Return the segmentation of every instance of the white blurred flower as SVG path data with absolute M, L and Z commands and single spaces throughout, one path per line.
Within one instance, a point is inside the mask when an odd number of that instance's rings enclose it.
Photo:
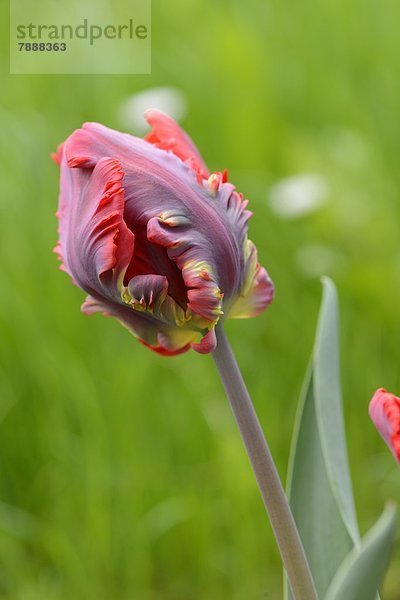
M 141 134 L 148 130 L 148 126 L 143 115 L 146 110 L 150 108 L 158 109 L 166 113 L 177 121 L 179 121 L 186 115 L 187 109 L 186 101 L 183 95 L 178 89 L 171 87 L 158 87 L 141 91 L 128 97 L 121 105 L 119 111 L 119 118 L 124 127 L 128 126 L 133 129 L 135 133 Z
M 314 244 L 306 244 L 298 248 L 295 257 L 296 264 L 300 271 L 306 276 L 314 279 L 323 275 L 335 275 L 342 271 L 346 265 L 346 259 L 345 255 L 335 248 L 322 244 L 312 243 Z
M 283 218 L 291 219 L 305 215 L 314 211 L 324 204 L 328 198 L 329 191 L 327 182 L 321 174 L 303 173 L 297 175 L 285 178 L 279 181 L 272 186 L 269 191 L 269 204 L 274 213 Z

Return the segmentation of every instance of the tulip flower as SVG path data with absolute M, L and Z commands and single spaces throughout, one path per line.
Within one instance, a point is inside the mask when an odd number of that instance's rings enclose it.
M 227 180 L 226 171 L 210 173 L 191 139 L 172 119 L 158 111 L 150 110 L 145 115 L 152 129 L 144 140 L 114 131 L 96 123 L 87 123 L 73 133 L 59 148 L 54 158 L 61 168 L 59 210 L 59 241 L 56 248 L 63 269 L 88 295 L 82 309 L 85 314 L 100 312 L 117 318 L 145 345 L 162 355 L 175 355 L 192 348 L 200 353 L 212 353 L 243 438 L 283 559 L 295 600 L 316 600 L 315 588 L 299 535 L 270 452 L 240 372 L 221 326 L 225 317 L 244 318 L 259 315 L 273 299 L 274 291 L 271 279 L 258 262 L 256 248 L 247 238 L 248 219 L 251 215 L 243 198 Z
M 369 405 L 369 414 L 374 424 L 381 436 L 387 444 L 396 460 L 400 465 L 400 398 L 380 387 L 375 393 Z
M 258 264 L 256 247 L 247 238 L 247 223 L 251 214 L 246 208 L 247 202 L 227 180 L 226 172 L 210 173 L 194 144 L 185 132 L 168 115 L 150 109 L 145 115 L 152 128 L 145 140 L 115 131 L 96 123 L 86 123 L 67 138 L 54 156 L 61 169 L 59 209 L 59 241 L 55 249 L 62 263 L 61 268 L 70 275 L 74 283 L 87 292 L 88 296 L 82 307 L 84 314 L 99 312 L 118 318 L 144 345 L 163 355 L 175 355 L 192 348 L 201 353 L 211 352 L 216 346 L 215 324 L 227 317 L 242 318 L 256 316 L 266 308 L 273 298 L 274 287 L 266 271 Z

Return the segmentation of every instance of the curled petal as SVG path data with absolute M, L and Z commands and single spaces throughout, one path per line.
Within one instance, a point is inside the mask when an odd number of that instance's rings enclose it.
M 204 261 L 194 260 L 187 260 L 181 255 L 175 259 L 183 261 L 182 268 L 182 275 L 188 290 L 187 294 L 188 298 L 188 308 L 196 314 L 208 321 L 216 323 L 220 316 L 223 315 L 222 302 L 224 295 L 219 286 L 213 274 L 211 265 Z
M 168 281 L 166 277 L 158 275 L 139 275 L 130 279 L 127 290 L 123 293 L 124 301 L 131 305 L 135 309 L 142 310 L 146 310 L 150 312 L 154 311 L 158 312 L 165 301 L 168 291 Z
M 179 126 L 172 118 L 158 110 L 151 109 L 145 112 L 145 117 L 152 129 L 145 139 L 149 142 L 164 150 L 170 151 L 186 163 L 196 171 L 201 178 L 207 178 L 209 173 L 207 168 L 201 156 L 196 147 L 188 135 Z
M 215 349 L 217 345 L 217 341 L 214 326 L 209 332 L 205 335 L 199 343 L 193 343 L 191 346 L 195 351 L 201 354 L 206 354 L 211 352 Z
M 376 428 L 390 449 L 396 460 L 400 465 L 400 398 L 380 387 L 375 393 L 369 405 L 369 414 Z
M 274 297 L 274 285 L 267 272 L 258 262 L 256 246 L 248 239 L 245 248 L 246 274 L 242 288 L 228 315 L 233 318 L 245 318 L 257 316 L 271 303 Z
M 180 228 L 167 226 L 163 219 L 154 217 L 147 223 L 147 236 L 149 241 L 166 247 L 169 256 L 178 266 L 181 271 L 184 282 L 187 289 L 188 309 L 210 323 L 216 323 L 220 315 L 223 314 L 222 307 L 223 294 L 220 289 L 213 272 L 213 267 L 205 261 L 198 260 L 198 256 L 210 254 L 203 248 L 204 241 L 198 233 L 189 228 Z
M 134 245 L 134 235 L 128 228 L 123 218 L 124 204 L 124 191 L 122 187 L 123 172 L 119 162 L 110 158 L 102 158 L 96 165 L 93 171 L 76 170 L 66 169 L 62 171 L 60 212 L 60 238 L 57 250 L 66 270 L 77 284 L 92 295 L 101 294 L 111 298 L 118 299 L 123 277 L 131 259 Z
M 155 275 L 139 275 L 132 278 L 122 294 L 122 300 L 134 310 L 148 313 L 166 324 L 181 327 L 185 325 L 189 319 L 186 316 L 185 312 L 173 298 L 168 293 L 168 280 L 165 276 Z

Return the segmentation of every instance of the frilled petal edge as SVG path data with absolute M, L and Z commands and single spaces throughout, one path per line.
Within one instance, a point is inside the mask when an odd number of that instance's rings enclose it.
M 266 270 L 258 263 L 256 246 L 249 240 L 245 241 L 245 279 L 241 291 L 230 309 L 229 314 L 229 318 L 249 318 L 259 315 L 272 301 L 274 297 L 274 285 Z
M 55 249 L 65 269 L 77 284 L 91 294 L 98 294 L 115 299 L 119 299 L 123 277 L 131 259 L 134 245 L 134 236 L 127 226 L 123 218 L 124 206 L 124 193 L 122 182 L 124 174 L 118 161 L 111 158 L 102 158 L 92 171 L 64 168 L 62 174 L 60 207 L 58 212 L 59 222 L 59 241 Z

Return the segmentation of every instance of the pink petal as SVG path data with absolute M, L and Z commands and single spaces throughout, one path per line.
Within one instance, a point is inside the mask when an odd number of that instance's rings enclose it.
M 170 117 L 160 111 L 152 109 L 145 112 L 145 117 L 152 129 L 145 139 L 149 142 L 164 150 L 173 152 L 175 155 L 195 169 L 201 178 L 208 178 L 209 172 L 201 156 L 193 142 L 183 129 Z
M 206 354 L 214 351 L 217 345 L 217 341 L 214 326 L 202 339 L 199 343 L 193 343 L 191 346 L 195 351 L 201 354 Z
M 369 414 L 378 431 L 390 449 L 398 463 L 400 464 L 400 398 L 380 387 L 375 393 L 369 405 Z

